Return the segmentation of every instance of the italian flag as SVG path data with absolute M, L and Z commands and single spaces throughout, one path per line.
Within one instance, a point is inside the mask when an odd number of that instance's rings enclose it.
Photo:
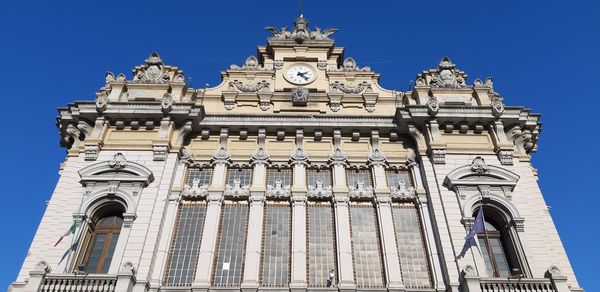
M 72 224 L 68 230 L 61 236 L 55 244 L 54 247 L 55 247 L 62 241 L 64 237 L 69 236 L 71 234 L 75 234 L 76 226 L 76 224 L 75 219 Z

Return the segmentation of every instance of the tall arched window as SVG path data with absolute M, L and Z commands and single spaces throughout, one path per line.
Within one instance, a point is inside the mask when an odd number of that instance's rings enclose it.
M 493 208 L 484 208 L 485 227 L 486 231 L 477 235 L 478 241 L 485 264 L 488 277 L 499 277 L 506 278 L 512 276 L 523 275 L 523 271 L 517 255 L 517 251 L 514 238 L 512 225 L 506 220 Z M 474 218 L 478 211 L 474 214 Z
M 123 223 L 123 209 L 121 205 L 117 204 L 111 204 L 103 207 L 98 210 L 91 219 L 88 226 L 88 234 L 86 243 L 84 256 L 81 265 L 84 271 L 88 273 L 108 273 L 108 272 Z

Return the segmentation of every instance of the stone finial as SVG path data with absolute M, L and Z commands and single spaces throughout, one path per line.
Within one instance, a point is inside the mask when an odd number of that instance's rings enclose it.
M 333 41 L 329 36 L 333 34 L 339 30 L 334 28 L 329 28 L 321 30 L 319 27 L 315 27 L 315 30 L 310 30 L 308 21 L 302 14 L 295 20 L 293 29 L 291 32 L 287 27 L 283 27 L 280 29 L 270 26 L 265 28 L 265 30 L 272 34 L 271 40 L 283 40 L 290 39 L 295 41 L 298 43 L 302 43 L 306 40 L 327 41 Z
M 551 265 L 547 270 L 545 273 L 545 276 L 549 278 L 551 277 L 562 276 L 562 273 L 560 269 L 555 265 Z
M 120 270 L 120 273 L 135 274 L 135 269 L 133 264 L 131 261 L 127 261 L 123 263 Z
M 47 262 L 44 260 L 40 260 L 35 266 L 34 271 L 39 272 L 50 273 L 51 271 L 51 269 Z

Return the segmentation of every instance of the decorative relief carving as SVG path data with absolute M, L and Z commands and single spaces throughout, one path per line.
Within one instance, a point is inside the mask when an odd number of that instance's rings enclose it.
M 416 192 L 414 188 L 412 187 L 406 187 L 406 183 L 404 180 L 400 180 L 399 183 L 398 187 L 392 187 L 390 188 L 391 192 L 391 197 L 395 199 L 406 200 L 411 200 L 416 198 Z
M 277 198 L 285 198 L 290 197 L 291 193 L 291 189 L 289 185 L 284 186 L 282 185 L 282 181 L 279 177 L 275 180 L 275 184 L 274 186 L 270 185 L 267 186 L 266 196 L 268 197 Z
M 347 162 L 348 156 L 342 152 L 340 148 L 336 148 L 334 151 L 334 152 L 329 158 L 329 163 L 332 165 L 342 164 L 343 165 L 347 164 Z
M 220 149 L 214 154 L 213 155 L 212 159 L 213 163 L 228 163 L 230 159 L 230 156 L 225 147 L 220 147 Z
M 308 185 L 308 191 L 307 193 L 308 197 L 313 198 L 328 198 L 332 196 L 332 187 L 330 186 L 325 186 L 324 187 L 322 179 L 318 179 L 316 182 L 315 186 L 310 185 L 309 187 Z
M 191 186 L 187 184 L 185 185 L 183 190 L 181 194 L 182 197 L 187 198 L 195 198 L 204 197 L 208 196 L 208 185 L 199 185 L 201 179 L 197 178 L 196 177 L 193 181 Z
M 439 63 L 437 72 L 433 73 L 429 84 L 431 87 L 444 88 L 465 88 L 466 86 L 465 80 L 463 76 L 460 72 L 456 70 L 455 66 L 448 57 L 444 57 Z
M 368 159 L 368 164 L 371 165 L 385 165 L 387 157 L 383 154 L 382 154 L 380 150 L 376 148 L 369 156 Z
M 355 85 L 342 83 L 341 81 L 334 81 L 334 82 L 330 84 L 330 91 L 336 93 L 340 92 L 348 94 L 359 94 L 365 92 L 372 92 L 372 87 L 370 83 L 366 81 L 363 81 Z
M 306 88 L 300 87 L 296 87 L 291 90 L 292 99 L 293 105 L 299 105 L 304 106 L 308 103 L 309 95 L 309 90 Z
M 170 81 L 170 76 L 169 72 L 165 68 L 163 62 L 160 57 L 156 52 L 153 52 L 149 58 L 145 60 L 145 64 L 133 70 L 135 75 L 133 82 L 140 83 L 153 83 L 155 84 L 166 83 Z M 181 72 L 178 73 L 181 74 Z
M 273 66 L 275 70 L 279 70 L 283 69 L 284 61 L 282 60 L 274 60 L 274 62 Z
M 361 72 L 359 71 L 366 72 L 371 71 L 371 67 L 359 67 L 354 59 L 350 57 L 347 57 L 343 62 L 340 67 L 335 70 L 336 71 L 356 71 Z
M 249 186 L 250 185 L 241 186 L 241 181 L 239 178 L 235 178 L 233 186 L 229 185 L 226 185 L 226 190 L 225 188 L 224 196 L 234 198 L 244 197 L 248 197 L 250 193 Z
M 270 156 L 265 152 L 263 147 L 261 145 L 256 152 L 251 157 L 252 164 L 264 164 L 268 163 Z
M 112 168 L 116 170 L 120 170 L 123 169 L 127 166 L 127 162 L 125 157 L 121 152 L 114 154 L 113 158 L 109 161 L 109 166 Z
M 301 16 L 296 19 L 294 23 L 294 30 L 290 32 L 286 26 L 280 29 L 273 27 L 267 27 L 264 29 L 272 34 L 271 39 L 279 40 L 292 39 L 298 43 L 302 43 L 306 40 L 326 40 L 330 41 L 332 40 L 328 37 L 337 31 L 339 29 L 329 28 L 322 30 L 318 27 L 315 27 L 315 30 L 311 31 L 308 26 L 308 20 L 301 15 Z
M 502 165 L 513 165 L 513 151 L 511 150 L 498 150 L 497 152 L 498 158 L 500 161 Z
M 165 93 L 161 102 L 161 111 L 162 109 L 163 113 L 167 113 L 171 111 L 173 103 L 173 96 L 169 93 Z
M 349 193 L 348 193 L 350 198 L 364 199 L 369 198 L 373 198 L 374 193 L 373 192 L 373 188 L 370 186 L 365 186 L 364 181 L 359 179 L 356 186 L 349 186 Z
M 167 157 L 168 153 L 169 150 L 167 146 L 163 145 L 153 145 L 153 160 L 156 161 L 165 161 Z
M 503 102 L 501 98 L 497 96 L 494 96 L 491 101 L 492 111 L 493 115 L 496 117 L 500 117 L 504 111 L 504 106 Z
M 317 63 L 317 68 L 321 70 L 325 70 L 327 69 L 327 65 L 328 65 L 326 60 L 319 60 Z
M 439 112 L 440 107 L 439 102 L 436 97 L 430 97 L 426 103 L 426 104 L 428 107 L 428 111 L 429 115 L 434 116 Z
M 236 90 L 236 89 L 242 92 L 257 92 L 262 91 L 270 89 L 269 88 L 270 83 L 269 83 L 265 80 L 260 81 L 254 84 L 249 84 L 251 85 L 246 84 L 241 81 L 237 80 L 234 80 L 229 82 L 229 86 L 228 90 Z
M 291 164 L 302 164 L 306 165 L 308 162 L 308 156 L 303 150 L 301 147 L 298 147 L 295 152 L 296 153 L 292 154 L 290 158 Z
M 432 159 L 434 164 L 445 164 L 446 150 L 447 149 L 433 149 L 432 152 Z
M 230 69 L 235 70 L 265 70 L 264 66 L 260 65 L 258 59 L 254 56 L 249 56 L 245 61 L 244 65 L 241 66 L 233 65 L 230 66 Z
M 489 167 L 485 162 L 485 160 L 481 157 L 477 156 L 479 157 L 474 158 L 471 164 L 471 171 L 476 172 L 474 173 L 482 174 L 486 173 L 489 169 Z
M 100 151 L 100 147 L 98 144 L 95 144 L 91 145 L 86 145 L 84 146 L 85 160 L 92 161 L 98 160 L 97 159 Z
M 336 112 L 340 110 L 341 108 L 341 102 L 340 100 L 336 100 L 330 99 L 330 107 L 333 112 Z
M 98 112 L 102 112 L 105 110 L 106 110 L 109 99 L 108 98 L 108 93 L 106 92 L 102 92 L 97 95 L 95 103 L 96 104 L 96 108 Z

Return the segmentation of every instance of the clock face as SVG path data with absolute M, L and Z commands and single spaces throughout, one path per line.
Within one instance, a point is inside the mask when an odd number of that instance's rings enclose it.
M 314 71 L 310 66 L 303 64 L 298 64 L 290 67 L 289 68 L 284 76 L 290 82 L 296 84 L 302 85 L 307 84 L 315 80 L 315 75 Z

